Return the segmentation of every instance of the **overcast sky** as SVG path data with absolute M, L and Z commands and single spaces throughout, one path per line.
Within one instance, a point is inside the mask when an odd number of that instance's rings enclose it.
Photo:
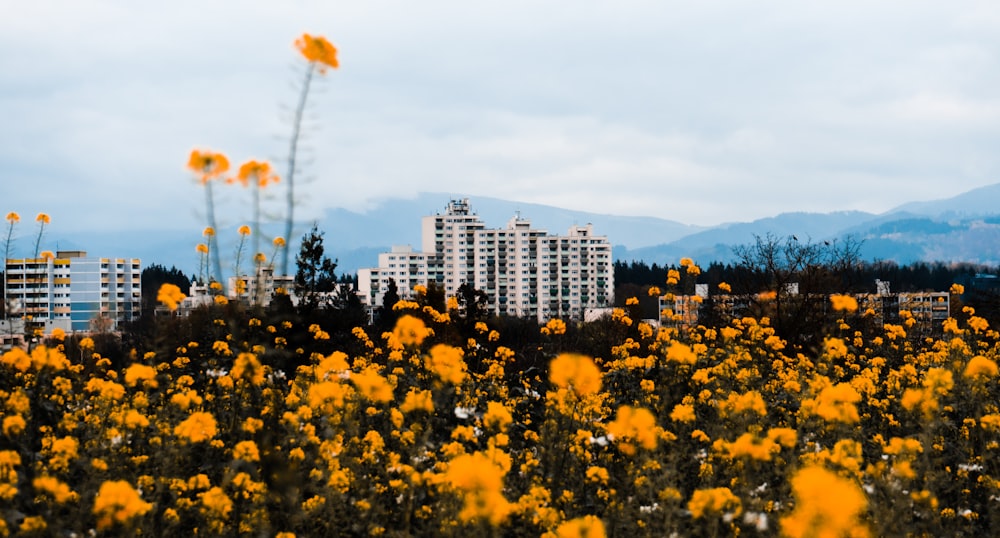
M 334 206 L 362 210 L 379 198 L 428 191 L 488 196 L 602 213 L 653 216 L 699 225 L 750 220 L 789 211 L 886 210 L 908 201 L 943 198 L 1000 180 L 1000 5 L 994 0 L 923 1 L 919 0 L 605 1 L 332 0 L 248 1 L 0 1 L 0 201 L 1 211 L 49 212 L 55 228 L 201 228 L 204 224 L 204 193 L 184 167 L 194 147 L 223 151 L 234 163 L 267 157 L 284 173 L 292 108 L 304 67 L 291 43 L 303 32 L 325 35 L 339 48 L 341 69 L 327 73 L 312 92 L 301 213 L 305 221 Z M 220 188 L 220 222 L 235 227 L 248 219 L 246 191 Z M 271 195 L 284 196 L 282 184 Z

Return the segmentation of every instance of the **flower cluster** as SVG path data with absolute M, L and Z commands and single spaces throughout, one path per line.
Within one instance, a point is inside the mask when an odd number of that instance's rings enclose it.
M 568 351 L 580 326 L 550 322 L 542 346 L 518 350 L 488 321 L 476 321 L 463 332 L 449 316 L 421 303 L 400 302 L 395 327 L 374 338 L 361 326 L 343 334 L 317 323 L 299 323 L 262 310 L 244 312 L 210 304 L 197 314 L 217 317 L 183 330 L 179 318 L 163 318 L 158 336 L 115 362 L 97 352 L 95 342 L 62 333 L 29 351 L 16 349 L 0 356 L 0 534 L 146 534 L 150 528 L 163 535 L 473 535 L 546 536 L 782 535 L 786 536 L 987 535 L 1000 512 L 1000 406 L 998 334 L 982 322 L 950 320 L 938 337 L 910 337 L 904 325 L 857 331 L 843 322 L 814 352 L 788 354 L 766 319 L 742 318 L 720 328 L 660 328 L 608 318 L 602 326 L 622 337 L 602 357 Z M 854 305 L 844 301 L 836 310 L 850 313 Z M 168 288 L 160 300 L 177 299 Z

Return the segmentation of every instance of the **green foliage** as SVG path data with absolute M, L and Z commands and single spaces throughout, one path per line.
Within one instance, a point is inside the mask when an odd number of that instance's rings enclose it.
M 335 270 L 337 265 L 335 261 L 326 257 L 323 242 L 324 233 L 319 231 L 315 223 L 311 230 L 303 236 L 300 251 L 296 258 L 295 292 L 299 299 L 299 307 L 301 311 L 308 312 L 325 305 L 324 295 L 335 290 L 336 281 Z

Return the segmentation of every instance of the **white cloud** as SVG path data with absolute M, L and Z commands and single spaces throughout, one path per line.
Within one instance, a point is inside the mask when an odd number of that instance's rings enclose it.
M 299 69 L 291 42 L 302 31 L 326 34 L 340 47 L 342 68 L 319 80 L 312 95 L 303 174 L 301 216 L 308 220 L 329 207 L 363 208 L 379 197 L 439 191 L 497 196 L 591 211 L 653 215 L 698 224 L 758 218 L 784 211 L 884 210 L 909 200 L 942 197 L 999 180 L 1000 18 L 991 2 L 971 1 L 958 6 L 929 1 L 714 2 L 580 1 L 571 9 L 555 3 L 374 0 L 370 2 L 176 2 L 154 5 L 109 1 L 20 3 L 0 18 L 0 49 L 18 52 L 0 56 L 0 114 L 8 123 L 0 133 L 0 176 L 6 210 L 45 211 L 76 226 L 201 227 L 202 193 L 183 169 L 187 154 L 194 146 L 226 151 L 235 162 L 250 158 L 283 159 L 290 127 L 279 111 L 293 105 Z M 245 193 L 220 188 L 227 222 L 239 223 Z

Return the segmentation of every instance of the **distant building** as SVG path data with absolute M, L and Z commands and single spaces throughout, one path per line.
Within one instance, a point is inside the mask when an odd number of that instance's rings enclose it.
M 256 275 L 247 275 L 240 277 L 230 277 L 228 284 L 228 298 L 232 300 L 243 300 L 252 305 L 268 306 L 278 290 L 293 297 L 293 302 L 298 302 L 294 297 L 294 275 L 275 275 L 273 267 L 269 266 L 262 266 L 257 269 Z M 237 282 L 242 281 L 238 287 Z
M 868 312 L 878 324 L 889 323 L 898 324 L 912 317 L 917 328 L 923 333 L 929 333 L 941 328 L 941 323 L 950 316 L 950 293 L 941 292 L 890 293 L 890 282 L 876 280 L 876 293 L 859 294 L 855 295 L 861 313 Z M 694 296 L 682 295 L 664 295 L 659 298 L 660 320 L 661 325 L 670 326 L 690 327 L 697 325 L 703 304 L 709 297 L 706 288 L 700 288 Z M 749 297 L 737 295 L 720 294 L 711 296 L 713 308 L 724 316 L 731 317 L 740 317 L 749 313 L 750 306 Z M 799 288 L 797 284 L 790 284 L 785 288 L 788 295 L 798 295 Z M 830 308 L 830 303 L 825 302 L 826 308 Z
M 422 218 L 422 249 L 418 252 L 405 245 L 379 255 L 379 266 L 358 271 L 359 295 L 369 307 L 381 305 L 390 280 L 395 281 L 400 298 L 412 298 L 414 286 L 433 284 L 441 286 L 447 296 L 456 296 L 460 287 L 466 284 L 486 294 L 489 308 L 495 314 L 531 317 L 543 322 L 552 318 L 583 319 L 585 311 L 607 307 L 613 303 L 614 280 L 611 247 L 607 237 L 595 235 L 591 225 L 571 227 L 565 236 L 552 236 L 544 230 L 531 228 L 529 221 L 517 215 L 510 220 L 505 228 L 489 229 L 478 216 L 471 212 L 468 199 L 450 201 L 444 213 Z
M 60 251 L 50 258 L 7 259 L 5 263 L 5 298 L 8 304 L 8 318 L 18 317 L 27 320 L 29 327 L 49 328 L 59 327 L 66 331 L 115 330 L 120 322 L 133 320 L 140 315 L 141 297 L 141 268 L 139 259 L 88 257 L 84 251 Z
M 288 275 L 275 275 L 273 267 L 269 266 L 262 266 L 257 268 L 256 275 L 245 275 L 238 278 L 234 276 L 228 279 L 225 298 L 231 301 L 242 301 L 247 304 L 268 307 L 275 295 L 281 293 L 288 295 L 293 304 L 297 304 L 298 299 L 294 292 L 294 276 Z M 211 289 L 207 283 L 201 283 L 193 281 L 190 286 L 186 297 L 179 306 L 177 313 L 181 316 L 188 316 L 193 311 L 201 307 L 210 306 L 216 303 L 215 295 L 222 295 L 221 287 L 218 291 Z M 157 312 L 167 313 L 167 309 L 163 308 Z

